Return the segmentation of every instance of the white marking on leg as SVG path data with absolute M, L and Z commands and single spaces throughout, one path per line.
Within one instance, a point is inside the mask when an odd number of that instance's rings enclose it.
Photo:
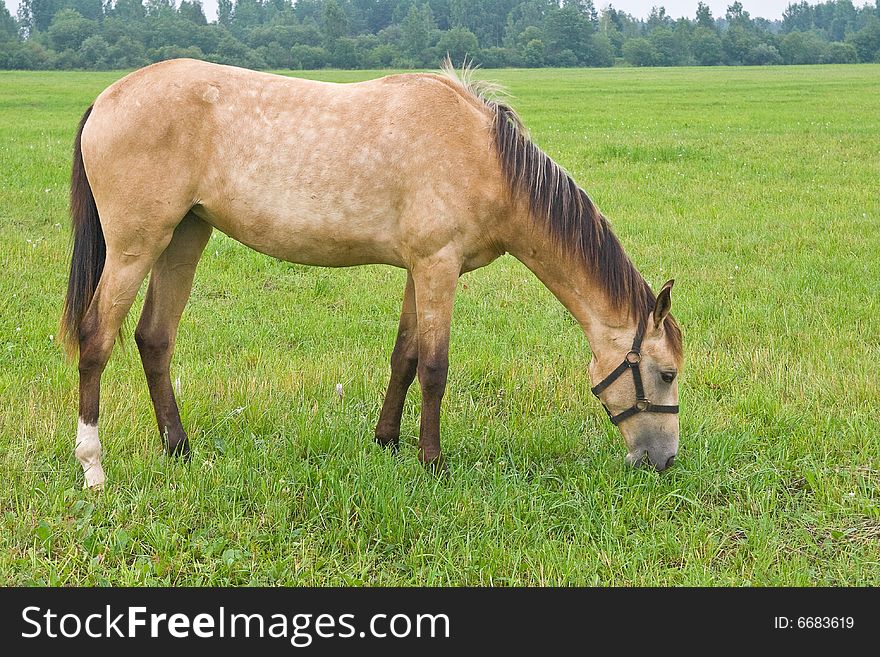
M 104 485 L 105 475 L 101 463 L 101 447 L 99 439 L 97 426 L 87 424 L 80 418 L 78 422 L 75 456 L 82 466 L 85 474 L 84 488 L 91 488 Z

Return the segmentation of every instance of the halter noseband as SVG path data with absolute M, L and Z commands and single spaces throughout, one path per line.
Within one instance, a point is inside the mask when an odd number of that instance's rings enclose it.
M 634 405 L 616 415 L 612 415 L 607 406 L 599 399 L 608 414 L 610 420 L 614 425 L 618 425 L 625 420 L 638 413 L 645 412 L 675 414 L 679 412 L 679 405 L 654 405 L 645 396 L 640 369 L 641 356 L 640 349 L 645 330 L 645 320 L 641 320 L 630 351 L 626 355 L 622 363 L 598 384 L 590 389 L 598 399 L 600 394 L 622 375 L 627 369 L 631 370 L 635 387 L 636 401 Z

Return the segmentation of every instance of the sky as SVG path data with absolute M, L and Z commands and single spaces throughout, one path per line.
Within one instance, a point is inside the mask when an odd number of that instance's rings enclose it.
M 692 18 L 696 15 L 697 0 L 610 0 L 611 4 L 617 9 L 625 11 L 638 18 L 643 18 L 648 16 L 654 5 L 666 7 L 667 14 L 675 18 L 682 16 Z M 752 17 L 762 17 L 770 19 L 781 18 L 782 12 L 793 0 L 741 0 L 745 10 L 749 12 Z M 728 5 L 732 4 L 733 0 L 704 0 L 710 7 L 714 17 L 723 16 Z M 217 0 L 202 0 L 206 15 L 209 21 L 216 19 Z M 18 6 L 20 0 L 4 0 L 7 7 L 12 15 L 16 14 Z M 596 7 L 601 8 L 609 5 L 609 0 L 593 0 Z M 859 6 L 865 3 L 857 1 L 853 3 Z

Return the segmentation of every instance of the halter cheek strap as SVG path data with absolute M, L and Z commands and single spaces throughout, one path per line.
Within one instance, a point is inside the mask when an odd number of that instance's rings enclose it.
M 636 396 L 636 401 L 634 405 L 614 416 L 601 400 L 610 420 L 614 425 L 618 425 L 625 420 L 640 412 L 645 412 L 675 414 L 679 412 L 679 405 L 660 405 L 652 404 L 645 396 L 640 369 L 641 356 L 640 350 L 645 330 L 645 320 L 640 323 L 631 350 L 627 353 L 624 359 L 611 373 L 595 386 L 591 388 L 591 392 L 598 398 L 601 393 L 619 378 L 622 374 L 629 369 L 632 373 Z

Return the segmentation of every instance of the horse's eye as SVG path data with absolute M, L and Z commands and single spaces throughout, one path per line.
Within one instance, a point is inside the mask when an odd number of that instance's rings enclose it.
M 676 376 L 677 372 L 664 372 L 660 374 L 662 379 L 666 384 L 672 383 Z

